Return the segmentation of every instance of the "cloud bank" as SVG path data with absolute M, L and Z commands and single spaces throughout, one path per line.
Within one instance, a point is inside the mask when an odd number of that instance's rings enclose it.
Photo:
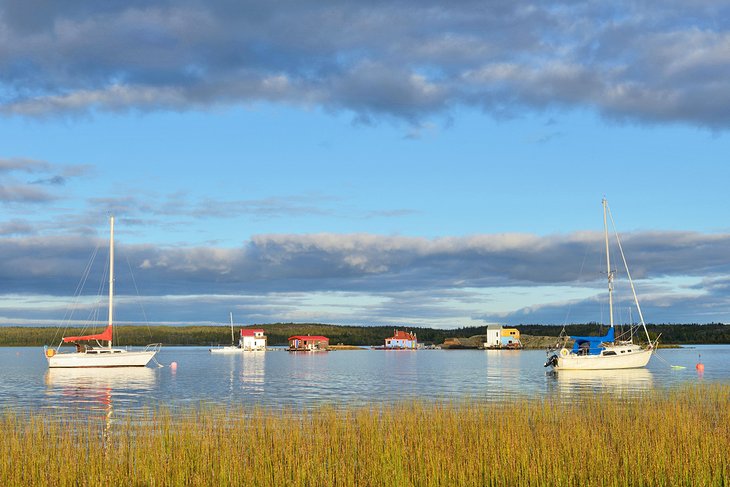
M 118 273 L 131 268 L 143 298 L 155 303 L 153 315 L 169 311 L 168 320 L 209 319 L 215 303 L 226 302 L 263 321 L 315 318 L 322 321 L 352 321 L 352 310 L 357 310 L 359 322 L 405 319 L 451 322 L 458 315 L 463 319 L 508 322 L 563 322 L 570 308 L 575 321 L 595 321 L 605 288 L 601 255 L 602 234 L 596 231 L 543 237 L 525 234 L 506 234 L 432 239 L 364 234 L 258 235 L 239 248 L 205 247 L 184 248 L 118 244 Z M 649 321 L 714 321 L 730 319 L 730 235 L 689 232 L 639 232 L 623 236 L 624 245 Z M 21 236 L 0 239 L 0 295 L 42 295 L 62 297 L 71 295 L 92 251 L 86 238 Z M 87 293 L 94 294 L 103 280 L 103 258 L 99 258 L 102 268 L 92 270 Z M 549 303 L 533 304 L 531 290 L 544 295 L 544 288 L 558 289 Z M 119 278 L 116 287 L 121 296 L 136 295 L 132 280 Z M 580 298 L 573 298 L 576 289 L 589 290 Z M 689 285 L 672 285 L 676 279 L 693 282 Z M 105 249 L 106 242 L 99 239 L 97 248 Z
M 613 119 L 647 123 L 680 123 L 723 130 L 730 125 L 730 5 L 713 2 L 541 2 L 530 4 L 500 0 L 493 2 L 380 1 L 363 3 L 302 0 L 277 2 L 171 1 L 50 2 L 35 0 L 4 2 L 0 8 L 0 114 L 33 117 L 106 111 L 192 110 L 224 105 L 271 102 L 351 112 L 359 119 L 393 118 L 418 123 L 462 106 L 475 107 L 498 118 L 553 108 L 589 109 Z

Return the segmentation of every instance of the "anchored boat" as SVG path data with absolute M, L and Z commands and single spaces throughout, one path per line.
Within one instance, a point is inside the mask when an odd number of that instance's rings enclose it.
M 239 341 L 238 345 L 235 344 L 232 313 L 230 313 L 231 341 L 231 346 L 221 346 L 208 349 L 212 354 L 229 354 L 247 352 L 252 352 L 265 351 L 267 340 L 264 329 L 241 329 Z
M 230 317 L 231 341 L 231 346 L 222 346 L 208 349 L 211 353 L 220 354 L 238 353 L 242 352 L 242 348 L 235 344 L 232 313 L 233 312 L 229 313 Z
M 141 367 L 146 366 L 160 349 L 161 344 L 150 344 L 142 351 L 132 351 L 125 349 L 112 347 L 113 339 L 113 308 L 114 286 L 114 217 L 110 217 L 109 276 L 108 324 L 104 331 L 97 334 L 63 337 L 60 344 L 55 348 L 45 347 L 45 354 L 49 368 L 115 367 Z M 73 343 L 76 347 L 76 352 L 61 352 L 60 348 L 65 343 Z
M 643 329 L 648 342 L 643 346 L 634 341 L 633 326 L 629 331 L 629 335 L 621 334 L 617 337 L 614 325 L 613 298 L 615 270 L 611 270 L 607 217 L 611 213 L 605 197 L 602 201 L 608 284 L 610 328 L 605 336 L 579 336 L 563 337 L 563 345 L 548 351 L 548 358 L 544 367 L 552 367 L 557 370 L 602 370 L 640 368 L 646 366 L 656 348 L 658 340 L 652 341 L 647 330 L 636 292 L 618 234 L 614 229 L 616 240 L 624 265 L 640 320 L 640 325 Z M 568 338 L 574 339 L 574 344 L 572 349 L 565 348 L 565 342 Z

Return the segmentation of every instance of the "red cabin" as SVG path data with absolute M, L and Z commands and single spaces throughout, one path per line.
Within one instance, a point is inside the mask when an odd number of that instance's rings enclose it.
M 288 338 L 289 344 L 288 351 L 325 351 L 329 346 L 329 339 L 323 336 L 301 335 L 293 336 Z

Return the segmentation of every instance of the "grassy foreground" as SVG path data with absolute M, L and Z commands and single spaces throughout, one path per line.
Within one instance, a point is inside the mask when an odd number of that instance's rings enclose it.
M 537 399 L 496 404 L 483 403 L 445 404 L 422 403 L 339 410 L 324 407 L 313 411 L 252 411 L 216 409 L 150 412 L 146 418 L 131 420 L 85 420 L 79 424 L 68 417 L 59 421 L 43 414 L 6 412 L 0 417 L 0 485 L 300 485 L 304 486 L 351 485 L 729 485 L 730 475 L 730 385 L 701 385 L 651 393 L 636 399 L 616 401 L 606 396 L 590 396 L 575 405 Z

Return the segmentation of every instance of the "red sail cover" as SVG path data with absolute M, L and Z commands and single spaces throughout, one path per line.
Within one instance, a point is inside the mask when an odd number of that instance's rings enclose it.
M 113 332 L 112 331 L 112 326 L 108 325 L 106 329 L 102 332 L 98 334 L 82 336 L 63 337 L 63 342 L 68 343 L 68 342 L 87 341 L 95 340 L 104 341 L 111 341 Z

